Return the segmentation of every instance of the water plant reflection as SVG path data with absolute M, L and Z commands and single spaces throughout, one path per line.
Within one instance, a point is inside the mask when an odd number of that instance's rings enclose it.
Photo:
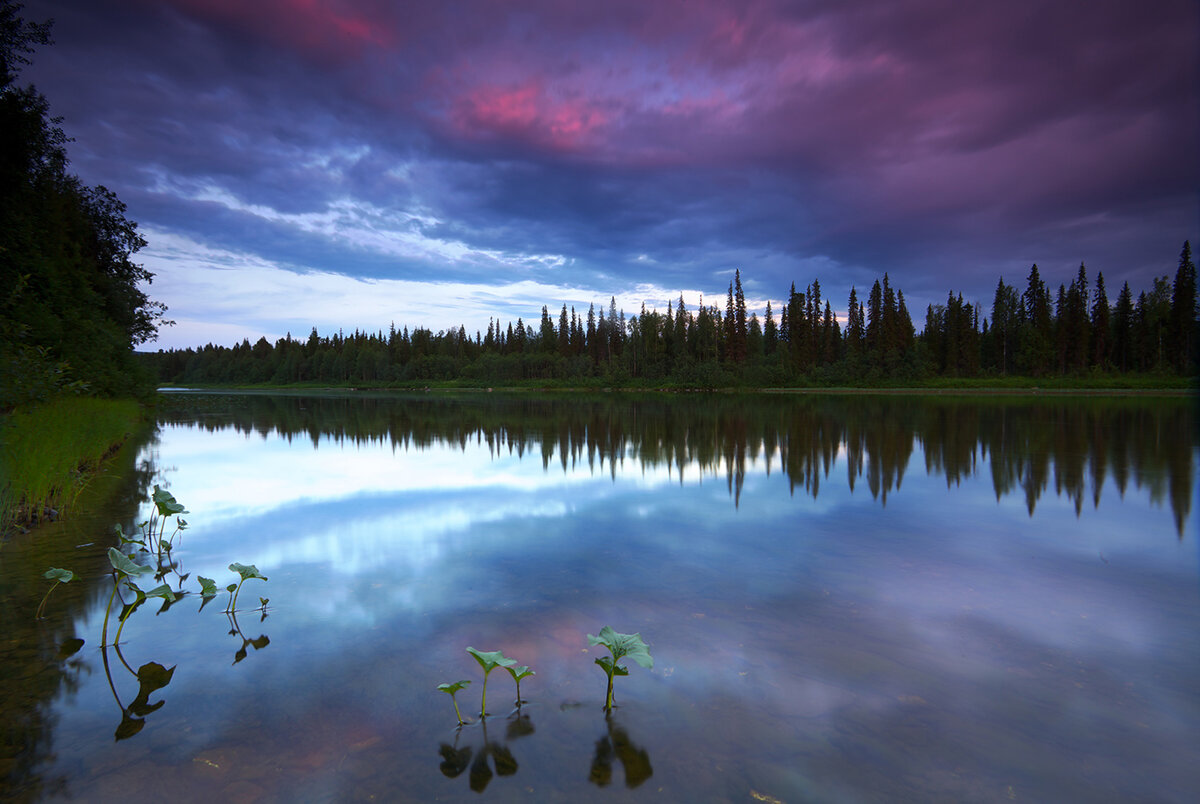
M 604 787 L 611 783 L 613 774 L 613 757 L 617 759 L 622 766 L 626 787 L 631 789 L 640 785 L 653 775 L 653 770 L 647 750 L 633 743 L 625 728 L 615 723 L 611 713 L 606 712 L 605 718 L 606 732 L 596 743 L 594 756 L 588 778 L 591 783 Z
M 117 645 L 111 646 L 121 664 L 139 683 L 138 693 L 128 706 L 123 705 L 112 677 L 108 655 L 109 646 L 101 645 L 102 662 L 111 692 L 121 711 L 121 720 L 114 734 L 116 742 L 127 739 L 137 734 L 144 728 L 146 716 L 161 708 L 165 703 L 165 699 L 152 704 L 149 701 L 150 695 L 168 685 L 174 675 L 175 667 L 166 668 L 156 662 L 147 662 L 134 671 L 125 659 Z
M 495 776 L 505 777 L 515 775 L 519 768 L 518 763 L 506 742 L 534 734 L 535 728 L 531 719 L 519 709 L 511 715 L 506 727 L 504 741 L 489 740 L 487 719 L 480 719 L 479 724 L 481 742 L 474 745 L 458 746 L 462 735 L 471 731 L 460 727 L 456 731 L 453 743 L 440 743 L 438 752 L 442 759 L 438 769 L 448 778 L 456 778 L 469 768 L 468 780 L 470 789 L 481 794 Z

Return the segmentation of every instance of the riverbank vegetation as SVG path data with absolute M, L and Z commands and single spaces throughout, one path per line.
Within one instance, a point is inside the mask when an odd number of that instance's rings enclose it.
M 14 522 L 36 522 L 52 511 L 60 513 L 70 507 L 99 463 L 134 431 L 142 417 L 141 407 L 134 401 L 76 397 L 59 397 L 43 404 L 16 411 L 0 419 L 0 523 L 6 529 Z
M 19 16 L 20 4 L 0 0 L 0 439 L 3 443 L 0 530 L 70 504 L 90 470 L 129 434 L 141 415 L 134 402 L 114 400 L 152 393 L 151 378 L 134 357 L 134 347 L 155 336 L 165 306 L 149 299 L 142 288 L 153 276 L 130 258 L 145 244 L 121 201 L 104 186 L 88 187 L 68 171 L 67 138 L 44 97 L 32 86 L 20 86 L 17 78 L 36 46 L 50 44 L 50 23 L 30 23 Z
M 582 315 L 563 304 L 556 320 L 544 305 L 539 324 L 488 322 L 487 331 L 469 335 L 464 327 L 435 333 L 425 328 L 320 335 L 314 327 L 307 340 L 261 338 L 255 343 L 162 351 L 140 355 L 163 383 L 190 385 L 328 385 L 379 387 L 424 385 L 578 387 L 670 386 L 700 388 L 733 387 L 960 387 L 978 384 L 1006 387 L 1187 387 L 1197 371 L 1198 345 L 1196 271 L 1189 243 L 1184 243 L 1173 282 L 1165 274 L 1135 297 L 1126 282 L 1111 305 L 1102 273 L 1090 280 L 1085 266 L 1053 296 L 1033 264 L 1022 290 L 999 279 L 990 312 L 950 291 L 945 304 L 928 305 L 919 335 L 901 292 L 885 274 L 861 301 L 856 288 L 850 290 L 844 329 L 816 280 L 801 292 L 793 285 L 777 316 L 768 301 L 762 315 L 747 312 L 739 271 L 729 286 L 724 311 L 715 305 L 689 310 L 682 297 L 663 313 L 644 309 L 630 317 L 611 300 L 607 311 L 592 306 Z

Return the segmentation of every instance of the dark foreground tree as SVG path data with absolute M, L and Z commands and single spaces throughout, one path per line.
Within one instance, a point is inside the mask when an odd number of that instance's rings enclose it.
M 130 258 L 145 242 L 125 216 L 125 206 L 105 187 L 88 188 L 67 171 L 66 138 L 44 97 L 32 87 L 17 86 L 19 73 L 35 46 L 49 43 L 49 25 L 29 23 L 19 16 L 21 5 L 0 0 L 0 409 L 44 397 L 68 386 L 107 395 L 130 394 L 139 390 L 141 372 L 133 358 L 133 347 L 154 337 L 165 306 L 149 300 L 142 288 L 153 276 Z

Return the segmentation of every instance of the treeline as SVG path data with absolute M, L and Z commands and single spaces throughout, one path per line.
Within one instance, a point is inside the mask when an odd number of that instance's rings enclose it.
M 1197 354 L 1196 270 L 1186 241 L 1173 284 L 1165 275 L 1135 299 L 1126 282 L 1111 307 L 1102 273 L 1092 286 L 1083 265 L 1068 287 L 1062 284 L 1054 300 L 1034 264 L 1022 291 L 999 280 L 989 319 L 977 305 L 951 292 L 946 303 L 927 307 L 924 330 L 917 336 L 901 290 L 893 288 L 886 274 L 872 286 L 864 302 L 851 288 L 844 330 L 816 281 L 800 292 L 793 286 L 777 316 L 769 301 L 762 316 L 747 312 L 739 271 L 729 286 L 724 309 L 714 305 L 688 309 L 682 296 L 662 313 L 644 308 L 629 317 L 611 299 L 608 308 L 591 306 L 582 314 L 564 304 L 556 318 L 543 306 L 539 323 L 489 321 L 487 331 L 407 329 L 321 336 L 314 327 L 307 340 L 261 338 L 255 343 L 163 351 L 143 356 L 166 384 L 290 384 L 381 385 L 445 381 L 499 384 L 529 381 L 622 384 L 633 379 L 705 388 L 743 383 L 768 387 L 800 383 L 853 383 L 892 379 L 1020 375 L 1034 377 L 1082 375 L 1093 371 L 1195 374 Z
M 583 466 L 615 478 L 622 463 L 693 477 L 695 473 L 723 478 L 736 505 L 748 473 L 761 464 L 768 474 L 782 472 L 794 492 L 816 499 L 822 490 L 845 483 L 852 493 L 867 492 L 884 506 L 899 491 L 916 455 L 922 455 L 925 474 L 944 477 L 949 486 L 989 472 L 996 499 L 1019 494 L 1030 514 L 1049 490 L 1071 501 L 1078 515 L 1088 505 L 1098 508 L 1104 488 L 1112 483 L 1119 494 L 1143 489 L 1155 505 L 1169 504 L 1180 537 L 1191 510 L 1195 477 L 1192 457 L 1197 437 L 1191 401 L 1181 399 L 1144 400 L 1100 398 L 1083 401 L 1024 397 L 1019 400 L 867 395 L 787 395 L 731 396 L 600 394 L 561 398 L 551 395 L 362 394 L 347 396 L 294 395 L 167 395 L 159 408 L 160 422 L 177 422 L 214 432 L 229 428 L 251 435 L 356 443 L 383 443 L 395 450 L 425 450 L 445 445 L 463 450 L 483 444 L 494 457 L 509 454 L 540 461 L 547 471 Z M 197 409 L 215 414 L 197 417 Z
M 36 45 L 49 44 L 49 24 L 28 23 L 18 15 L 21 5 L 0 0 L 0 412 L 67 392 L 127 397 L 152 384 L 134 356 L 134 347 L 154 337 L 164 306 L 149 299 L 140 287 L 153 276 L 130 259 L 145 243 L 133 222 L 125 218 L 125 206 L 106 187 L 88 187 L 67 170 L 66 136 L 49 110 L 48 101 L 32 86 L 18 86 L 18 74 Z

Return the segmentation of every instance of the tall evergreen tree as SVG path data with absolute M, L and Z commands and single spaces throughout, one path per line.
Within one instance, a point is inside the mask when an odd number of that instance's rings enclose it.
M 1184 241 L 1173 285 L 1170 319 L 1170 336 L 1174 351 L 1174 367 L 1180 374 L 1195 373 L 1200 360 L 1200 331 L 1198 327 L 1197 290 L 1197 270 L 1193 261 L 1189 241 Z
M 1091 364 L 1101 369 L 1106 368 L 1109 362 L 1110 342 L 1110 312 L 1104 280 L 1102 272 L 1098 271 L 1094 299 L 1091 311 Z

